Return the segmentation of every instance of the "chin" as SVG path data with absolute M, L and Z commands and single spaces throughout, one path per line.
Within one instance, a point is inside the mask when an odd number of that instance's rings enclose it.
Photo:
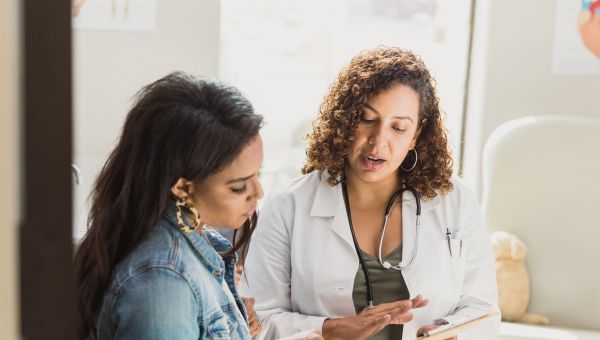
M 234 229 L 238 229 L 242 227 L 243 227 L 243 226 L 249 218 L 245 218 L 235 227 L 234 228 Z
M 386 174 L 382 172 L 377 171 L 379 172 L 367 171 L 369 172 L 365 172 L 359 177 L 365 182 L 372 183 L 376 183 L 383 180 L 387 179 L 389 176 L 389 174 Z

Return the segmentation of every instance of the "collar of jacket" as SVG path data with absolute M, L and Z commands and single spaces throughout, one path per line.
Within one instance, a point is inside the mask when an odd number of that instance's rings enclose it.
M 208 270 L 217 276 L 223 277 L 225 270 L 225 263 L 220 253 L 224 253 L 230 250 L 232 247 L 231 243 L 217 232 L 203 228 L 204 236 L 196 232 L 191 232 L 187 233 L 180 230 L 177 222 L 176 213 L 175 200 L 169 199 L 165 212 L 163 216 L 170 224 L 180 232 L 192 247 Z M 192 224 L 186 214 L 182 214 L 185 224 Z

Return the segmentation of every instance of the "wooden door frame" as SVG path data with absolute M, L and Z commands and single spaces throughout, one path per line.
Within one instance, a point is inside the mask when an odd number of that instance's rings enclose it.
M 70 0 L 55 1 L 41 0 L 25 0 L 21 3 L 22 19 L 21 53 L 22 57 L 22 104 L 23 112 L 21 129 L 22 199 L 20 238 L 20 273 L 21 337 L 28 339 L 76 339 L 75 303 L 72 267 L 72 180 L 70 166 L 72 159 L 72 76 Z

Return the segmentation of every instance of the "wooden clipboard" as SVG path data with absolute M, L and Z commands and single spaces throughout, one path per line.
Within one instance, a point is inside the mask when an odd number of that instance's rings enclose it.
M 429 336 L 422 336 L 417 338 L 417 340 L 442 340 L 446 339 L 451 338 L 458 335 L 461 331 L 471 327 L 476 324 L 482 321 L 490 319 L 497 315 L 497 313 L 490 313 L 482 316 L 451 328 L 436 334 Z

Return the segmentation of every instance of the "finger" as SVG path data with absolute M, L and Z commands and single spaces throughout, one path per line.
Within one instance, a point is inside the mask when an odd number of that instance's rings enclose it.
M 377 313 L 383 313 L 388 312 L 397 308 L 404 308 L 408 310 L 408 309 L 412 308 L 412 301 L 410 300 L 402 300 L 393 302 L 390 303 L 386 303 L 380 304 L 371 309 L 370 309 L 366 312 Z
M 259 332 L 260 334 L 261 329 L 259 325 L 256 325 L 251 328 L 250 327 L 250 332 L 249 332 L 251 336 L 256 336 Z
M 415 297 L 415 298 L 411 300 L 412 304 L 412 308 L 418 308 L 425 307 L 430 302 L 426 299 L 424 299 L 420 294 Z
M 244 303 L 245 304 L 247 309 L 253 309 L 255 302 L 255 298 L 253 297 L 242 297 L 242 299 Z
M 420 304 L 420 305 L 415 307 L 414 305 L 413 308 L 421 308 L 426 306 L 429 305 L 429 301 L 428 299 L 424 299 Z
M 254 328 L 250 328 L 249 332 L 252 337 L 256 336 L 256 334 L 257 336 L 259 332 L 260 334 L 260 328 L 258 327 L 252 327 Z
M 253 336 L 257 335 L 260 331 L 262 327 L 261 324 L 258 319 L 255 320 L 249 323 L 249 325 L 250 335 Z
M 421 327 L 417 332 L 417 336 L 421 336 L 424 335 L 425 332 L 428 332 L 439 327 L 439 325 L 428 325 Z
M 243 273 L 243 266 L 241 265 L 237 265 L 235 269 L 235 272 L 239 274 Z
M 362 332 L 364 336 L 371 336 L 376 334 L 381 331 L 384 327 L 390 323 L 391 319 L 391 315 L 389 314 L 385 314 L 383 315 L 379 315 L 372 317 L 372 321 L 371 319 L 367 327 L 365 327 L 366 332 Z
M 389 323 L 399 324 L 403 324 L 408 322 L 412 320 L 413 316 L 412 312 L 410 312 L 410 309 L 406 310 L 402 308 L 397 308 L 399 309 L 394 310 L 390 313 L 392 317 L 392 321 Z

